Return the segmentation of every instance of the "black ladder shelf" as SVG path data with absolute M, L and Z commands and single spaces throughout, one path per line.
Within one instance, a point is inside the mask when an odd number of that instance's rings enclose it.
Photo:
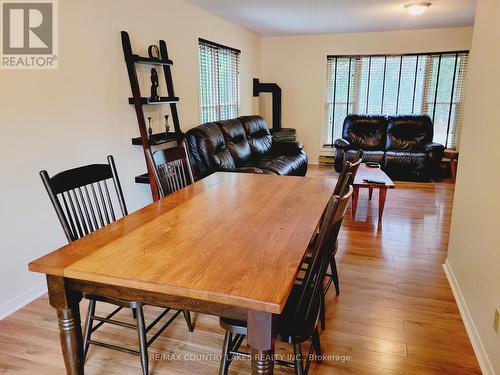
M 152 167 L 147 156 L 146 156 L 152 145 L 157 145 L 172 141 L 177 141 L 177 145 L 181 145 L 183 140 L 183 134 L 180 128 L 177 106 L 179 98 L 175 96 L 172 77 L 171 66 L 174 63 L 169 59 L 166 44 L 164 40 L 159 40 L 159 46 L 160 58 L 143 57 L 132 53 L 131 45 L 129 35 L 126 31 L 121 31 L 122 45 L 130 83 L 131 87 L 132 95 L 128 100 L 130 104 L 134 105 L 137 118 L 140 136 L 132 139 L 132 145 L 142 145 L 147 168 L 147 173 L 136 177 L 135 181 L 139 183 L 150 183 L 153 200 L 159 200 L 158 188 L 155 181 Z M 136 68 L 136 64 L 142 64 L 153 65 L 162 67 L 166 83 L 167 95 L 153 101 L 148 97 L 141 96 Z M 148 135 L 145 118 L 143 109 L 143 105 L 160 105 L 163 104 L 169 104 L 174 128 L 174 132 L 153 134 L 149 138 Z

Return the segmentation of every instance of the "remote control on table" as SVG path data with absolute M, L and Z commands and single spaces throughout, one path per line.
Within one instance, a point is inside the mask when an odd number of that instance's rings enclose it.
M 379 180 L 367 179 L 363 179 L 363 182 L 368 183 L 378 184 L 382 185 L 386 185 L 385 181 Z

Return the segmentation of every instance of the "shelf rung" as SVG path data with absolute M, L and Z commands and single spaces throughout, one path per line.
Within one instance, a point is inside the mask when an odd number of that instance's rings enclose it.
M 166 60 L 156 59 L 148 57 L 145 57 L 137 55 L 132 55 L 132 61 L 136 63 L 154 65 L 173 65 L 173 61 L 171 60 Z
M 163 133 L 156 133 L 151 135 L 149 139 L 149 144 L 152 145 L 157 145 L 173 141 L 176 141 L 176 136 L 174 132 L 169 132 L 167 136 Z M 132 144 L 135 145 L 142 145 L 142 141 L 141 137 L 135 137 L 133 138 L 132 139 Z
M 141 104 L 145 105 L 146 104 L 156 104 L 175 103 L 179 102 L 179 98 L 177 97 L 162 97 L 157 101 L 151 101 L 149 97 L 141 97 Z M 129 104 L 134 104 L 134 98 L 129 98 Z
M 135 182 L 138 183 L 145 184 L 149 184 L 148 172 L 145 173 L 135 177 Z

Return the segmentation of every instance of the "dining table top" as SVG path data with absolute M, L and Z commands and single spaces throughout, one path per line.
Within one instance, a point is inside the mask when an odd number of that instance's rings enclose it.
M 277 314 L 281 313 L 294 283 L 307 249 L 334 188 L 336 180 L 327 178 L 263 175 L 244 173 L 215 173 L 185 188 L 147 206 L 109 225 L 29 263 L 31 271 L 70 278 L 191 298 Z

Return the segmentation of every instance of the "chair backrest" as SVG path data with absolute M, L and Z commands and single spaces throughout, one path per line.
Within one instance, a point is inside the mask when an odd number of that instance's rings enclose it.
M 154 152 L 155 153 L 147 152 L 151 162 L 154 167 L 153 170 L 159 191 L 160 197 L 162 198 L 193 183 L 194 180 L 190 164 L 185 147 L 181 146 L 171 148 L 161 149 Z
M 332 195 L 328 203 L 322 220 L 320 226 L 318 237 L 314 247 L 311 252 L 311 257 L 310 264 L 305 272 L 302 283 L 299 287 L 299 296 L 295 307 L 294 318 L 305 321 L 317 318 L 319 302 L 322 291 L 322 284 L 324 279 L 331 254 L 331 244 L 336 242 L 341 226 L 341 224 L 346 212 L 349 200 L 352 194 L 353 190 L 352 186 L 348 184 L 349 174 L 343 184 L 340 190 L 340 195 Z
M 67 238 L 71 242 L 92 232 L 128 214 L 126 206 L 113 157 L 107 156 L 108 164 L 94 164 L 63 171 L 50 178 L 46 170 L 41 170 L 40 175 Z M 108 186 L 108 180 L 112 180 L 114 188 L 114 195 Z M 121 216 L 117 216 L 115 206 L 120 206 Z
M 343 165 L 343 169 L 339 175 L 334 191 L 333 195 L 340 195 L 340 192 L 344 184 L 345 179 L 348 174 L 350 174 L 350 178 L 347 180 L 348 185 L 352 185 L 356 176 L 357 172 L 362 161 L 363 150 L 358 150 L 355 158 L 353 162 L 345 161 Z

